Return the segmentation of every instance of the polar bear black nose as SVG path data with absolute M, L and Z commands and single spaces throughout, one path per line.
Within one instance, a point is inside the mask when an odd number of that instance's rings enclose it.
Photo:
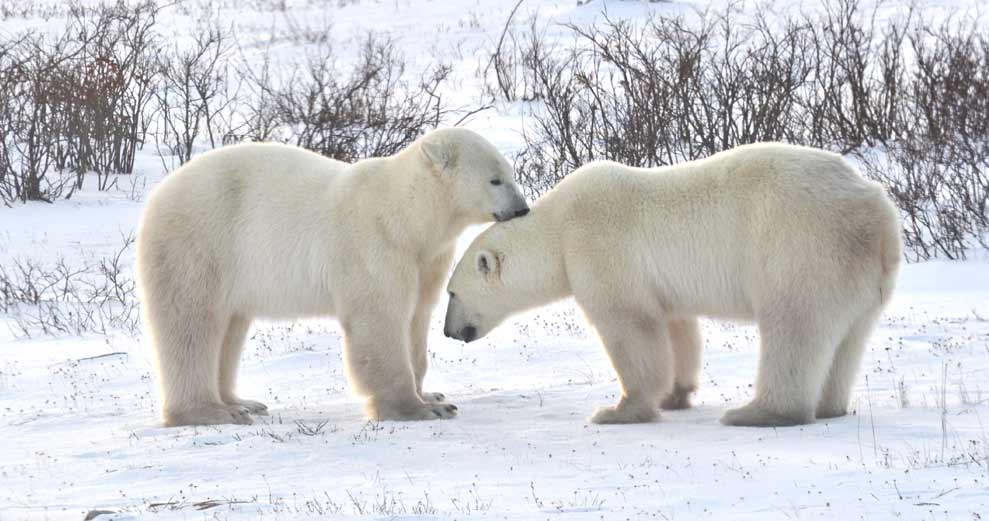
M 522 208 L 524 209 L 517 210 L 514 215 L 516 217 L 520 217 L 524 216 L 528 214 L 530 210 L 529 208 Z
M 476 339 L 477 332 L 475 326 L 465 326 L 461 331 L 459 336 L 461 340 L 468 343 Z

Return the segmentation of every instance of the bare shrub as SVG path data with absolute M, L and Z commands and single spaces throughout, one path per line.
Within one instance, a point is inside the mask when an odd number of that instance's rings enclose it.
M 537 114 L 534 132 L 527 135 L 527 146 L 519 161 L 525 182 L 537 192 L 549 187 L 573 169 L 589 161 L 600 159 L 614 160 L 636 166 L 649 167 L 703 157 L 738 144 L 769 140 L 801 140 L 800 106 L 795 93 L 805 83 L 810 71 L 807 42 L 811 36 L 805 26 L 791 21 L 777 28 L 765 24 L 745 25 L 736 20 L 737 13 L 730 11 L 704 17 L 696 27 L 679 18 L 651 18 L 643 25 L 606 19 L 603 25 L 588 27 L 568 26 L 578 39 L 565 57 L 548 56 L 533 64 L 545 98 L 544 112 Z
M 488 95 L 507 101 L 529 101 L 541 99 L 543 94 L 540 88 L 541 84 L 533 73 L 538 69 L 537 65 L 544 60 L 546 55 L 552 52 L 545 40 L 546 27 L 541 25 L 537 16 L 532 16 L 524 29 L 518 30 L 513 25 L 518 9 L 523 4 L 521 0 L 515 4 L 506 21 L 495 47 L 481 74 L 486 80 L 485 87 Z
M 57 37 L 24 34 L 1 46 L 0 65 L 3 79 L 0 83 L 4 100 L 0 105 L 0 126 L 4 131 L 0 180 L 0 192 L 6 202 L 36 200 L 51 201 L 81 187 L 85 174 L 95 171 L 99 190 L 112 186 L 112 174 L 131 173 L 136 151 L 143 142 L 147 127 L 147 106 L 153 87 L 153 58 L 155 39 L 151 30 L 157 9 L 151 2 L 132 5 L 121 3 L 90 8 L 72 6 L 65 33 Z
M 146 2 L 131 6 L 120 1 L 112 5 L 78 10 L 75 19 L 75 41 L 82 42 L 82 52 L 75 64 L 72 88 L 76 96 L 68 101 L 75 118 L 71 121 L 69 139 L 74 151 L 72 160 L 74 169 L 80 173 L 78 184 L 80 188 L 84 172 L 96 172 L 99 191 L 111 187 L 112 174 L 127 174 L 132 173 L 136 151 L 143 145 L 148 126 L 148 106 L 154 94 L 158 39 L 153 30 L 158 9 L 154 3 Z
M 217 28 L 208 28 L 197 35 L 193 46 L 186 50 L 176 50 L 162 59 L 159 71 L 160 83 L 155 93 L 158 108 L 159 138 L 165 145 L 170 155 L 175 156 L 182 165 L 191 158 L 197 141 L 202 137 L 211 149 L 222 145 L 223 137 L 229 133 L 230 122 L 228 113 L 236 97 L 227 91 L 232 81 L 225 63 L 230 47 L 225 34 Z
M 589 161 L 607 159 L 643 168 L 701 158 L 748 142 L 780 141 L 817 146 L 861 158 L 867 175 L 885 184 L 904 215 L 904 235 L 914 258 L 961 258 L 974 246 L 985 246 L 989 228 L 989 184 L 986 173 L 989 150 L 989 40 L 976 24 L 947 23 L 935 27 L 910 11 L 903 18 L 880 23 L 860 10 L 857 0 L 832 0 L 819 18 L 775 18 L 758 13 L 744 17 L 734 6 L 690 22 L 677 18 L 652 18 L 640 23 L 609 20 L 587 27 L 567 26 L 576 39 L 571 47 L 526 64 L 544 96 L 525 135 L 526 145 L 516 162 L 523 185 L 534 195 L 546 191 L 565 175 Z
M 277 90 L 274 83 L 273 70 L 270 52 L 265 52 L 262 62 L 258 67 L 248 67 L 244 64 L 237 72 L 244 81 L 245 88 L 249 93 L 252 101 L 244 105 L 240 111 L 240 116 L 243 122 L 241 126 L 243 133 L 231 132 L 224 136 L 224 144 L 231 143 L 246 139 L 253 141 L 266 141 L 274 139 L 279 130 L 281 124 L 276 103 Z
M 14 55 L 3 74 L 8 78 L 4 113 L 6 171 L 4 178 L 9 199 L 50 201 L 61 196 L 64 190 L 73 185 L 57 168 L 64 161 L 69 121 L 63 107 L 66 89 L 64 80 L 70 67 L 69 62 L 77 57 L 82 50 L 66 36 L 50 40 L 42 36 L 36 37 L 22 36 L 17 45 L 9 51 Z
M 960 27 L 951 20 L 938 27 L 920 26 L 914 28 L 909 40 L 916 61 L 906 85 L 911 102 L 907 108 L 904 127 L 896 141 L 882 148 L 883 155 L 867 150 L 856 153 L 863 157 L 868 175 L 885 183 L 904 216 L 904 238 L 913 258 L 919 260 L 941 257 L 960 260 L 975 246 L 987 247 L 989 232 L 989 39 L 973 25 Z
M 0 0 L 0 20 L 6 20 L 30 18 L 35 17 L 40 18 L 46 21 L 57 16 L 63 16 L 67 13 L 69 6 L 59 3 L 36 2 L 29 0 Z
M 800 142 L 848 153 L 862 147 L 888 143 L 903 131 L 907 63 L 903 53 L 906 34 L 915 20 L 912 9 L 903 20 L 887 20 L 878 31 L 874 11 L 869 18 L 862 12 L 858 0 L 833 0 L 825 4 L 823 17 L 814 20 L 807 28 L 811 38 L 804 43 L 813 55 L 809 61 L 811 72 L 805 84 L 801 85 L 796 93 L 802 108 L 801 121 L 807 122 Z
M 19 58 L 16 53 L 18 47 L 23 44 L 23 36 L 17 39 L 0 42 L 0 202 L 8 205 L 20 196 L 15 186 L 15 176 L 18 172 L 15 168 L 14 145 L 15 145 L 14 132 L 16 103 L 14 97 L 18 81 L 18 75 L 14 73 L 20 69 Z
M 76 267 L 61 258 L 51 267 L 30 259 L 16 259 L 8 266 L 0 265 L 0 312 L 12 315 L 16 329 L 14 333 L 20 337 L 78 335 L 89 333 L 106 334 L 113 331 L 121 331 L 135 336 L 141 328 L 134 279 L 125 271 L 124 256 L 135 242 L 133 236 L 126 236 L 122 246 L 113 256 L 103 258 L 95 264 L 86 264 Z
M 945 146 L 926 139 L 901 140 L 880 152 L 864 151 L 859 154 L 867 175 L 883 183 L 900 209 L 903 219 L 905 245 L 912 260 L 923 260 L 939 257 L 962 260 L 973 246 L 987 247 L 986 235 L 989 230 L 986 207 L 989 197 L 989 149 L 983 144 L 975 149 L 952 145 Z
M 0 42 L 0 202 L 8 205 L 17 197 L 12 186 L 14 174 L 14 160 L 11 156 L 11 150 L 13 146 L 13 109 L 12 97 L 14 90 L 14 80 L 12 72 L 15 68 L 16 60 L 12 51 L 20 42 L 14 41 Z
M 989 136 L 989 37 L 973 23 L 959 26 L 953 19 L 938 27 L 922 26 L 915 28 L 909 39 L 916 61 L 909 92 L 914 101 L 912 118 L 916 123 L 913 132 L 919 132 L 935 143 L 944 144 L 960 139 L 964 141 L 982 140 Z
M 279 86 L 262 86 L 259 90 L 270 96 L 271 106 L 279 127 L 295 144 L 339 160 L 350 161 L 367 157 L 390 155 L 399 151 L 426 131 L 438 125 L 445 111 L 438 90 L 450 72 L 449 67 L 439 66 L 426 72 L 417 83 L 411 85 L 404 79 L 405 63 L 391 38 L 369 34 L 361 45 L 356 65 L 349 74 L 341 73 L 336 67 L 334 54 L 329 46 L 320 46 L 318 52 L 310 55 L 304 67 Z M 271 119 L 261 118 L 257 122 L 270 126 Z M 255 129 L 254 134 L 263 134 Z
M 136 152 L 150 136 L 182 164 L 190 159 L 197 147 L 214 147 L 243 139 L 288 141 L 344 161 L 393 154 L 439 123 L 447 112 L 438 91 L 451 71 L 446 65 L 435 65 L 416 80 L 406 76 L 406 63 L 391 38 L 370 34 L 362 41 L 355 66 L 347 69 L 337 66 L 328 29 L 305 36 L 315 50 L 305 64 L 286 78 L 266 55 L 262 68 L 228 70 L 229 39 L 214 27 L 201 30 L 192 46 L 163 54 L 159 49 L 162 40 L 155 28 L 159 7 L 151 0 L 136 3 L 118 2 L 88 7 L 72 3 L 66 9 L 66 30 L 58 37 L 30 33 L 0 42 L 0 202 L 51 200 L 72 195 L 90 174 L 96 176 L 96 188 L 103 191 L 115 185 L 118 174 L 132 173 Z M 254 93 L 245 104 L 237 101 L 242 86 Z

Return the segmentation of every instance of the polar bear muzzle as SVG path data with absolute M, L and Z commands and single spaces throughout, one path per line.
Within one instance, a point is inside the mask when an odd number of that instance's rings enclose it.
M 476 327 L 469 325 L 461 329 L 455 333 L 445 332 L 447 337 L 456 339 L 468 343 L 476 339 Z
M 457 298 L 456 295 L 451 294 L 446 315 L 444 329 L 444 336 L 468 343 L 479 338 L 476 326 L 470 323 L 466 316 L 464 307 Z
M 528 214 L 530 210 L 526 201 L 522 198 L 521 194 L 515 193 L 512 202 L 508 209 L 493 213 L 493 216 L 496 221 L 501 222 L 507 221 L 515 218 L 524 216 Z

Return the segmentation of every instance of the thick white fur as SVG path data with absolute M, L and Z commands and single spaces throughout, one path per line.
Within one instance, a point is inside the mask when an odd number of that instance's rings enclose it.
M 249 413 L 265 414 L 266 406 L 235 395 L 238 362 L 248 328 L 254 318 L 288 319 L 332 315 L 339 317 L 345 334 L 345 358 L 352 386 L 367 399 L 367 414 L 374 419 L 430 419 L 454 416 L 457 407 L 442 402 L 442 395 L 421 393 L 427 363 L 426 342 L 429 319 L 452 260 L 456 239 L 466 226 L 528 210 L 506 161 L 488 141 L 464 129 L 445 129 L 432 132 L 394 156 L 347 164 L 295 147 L 273 143 L 236 145 L 205 153 L 169 175 L 150 195 L 138 233 L 138 276 L 145 319 L 155 349 L 165 425 L 251 423 Z
M 670 167 L 643 170 L 606 162 L 592 163 L 575 171 L 535 204 L 529 217 L 492 226 L 474 241 L 456 268 L 448 289 L 452 294 L 445 330 L 448 335 L 468 340 L 483 336 L 510 314 L 572 295 L 600 335 L 623 388 L 618 405 L 599 410 L 590 420 L 599 423 L 645 422 L 655 419 L 657 404 L 667 408 L 689 407 L 689 393 L 697 387 L 701 344 L 696 316 L 758 321 L 762 343 L 755 395 L 749 404 L 726 412 L 721 422 L 732 425 L 773 426 L 801 424 L 846 414 L 853 381 L 870 331 L 893 289 L 902 249 L 897 213 L 880 185 L 863 179 L 838 155 L 810 148 L 768 143 L 743 146 L 705 159 Z

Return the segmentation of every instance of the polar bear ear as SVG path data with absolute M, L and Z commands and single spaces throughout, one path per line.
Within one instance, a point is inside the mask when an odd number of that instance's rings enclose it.
M 421 142 L 421 150 L 423 155 L 429 163 L 439 170 L 446 170 L 453 162 L 453 157 L 449 147 L 444 144 L 427 142 Z
M 499 269 L 499 261 L 496 255 L 487 250 L 482 250 L 477 253 L 475 260 L 475 264 L 477 269 L 481 274 L 486 275 L 493 273 L 497 273 Z

